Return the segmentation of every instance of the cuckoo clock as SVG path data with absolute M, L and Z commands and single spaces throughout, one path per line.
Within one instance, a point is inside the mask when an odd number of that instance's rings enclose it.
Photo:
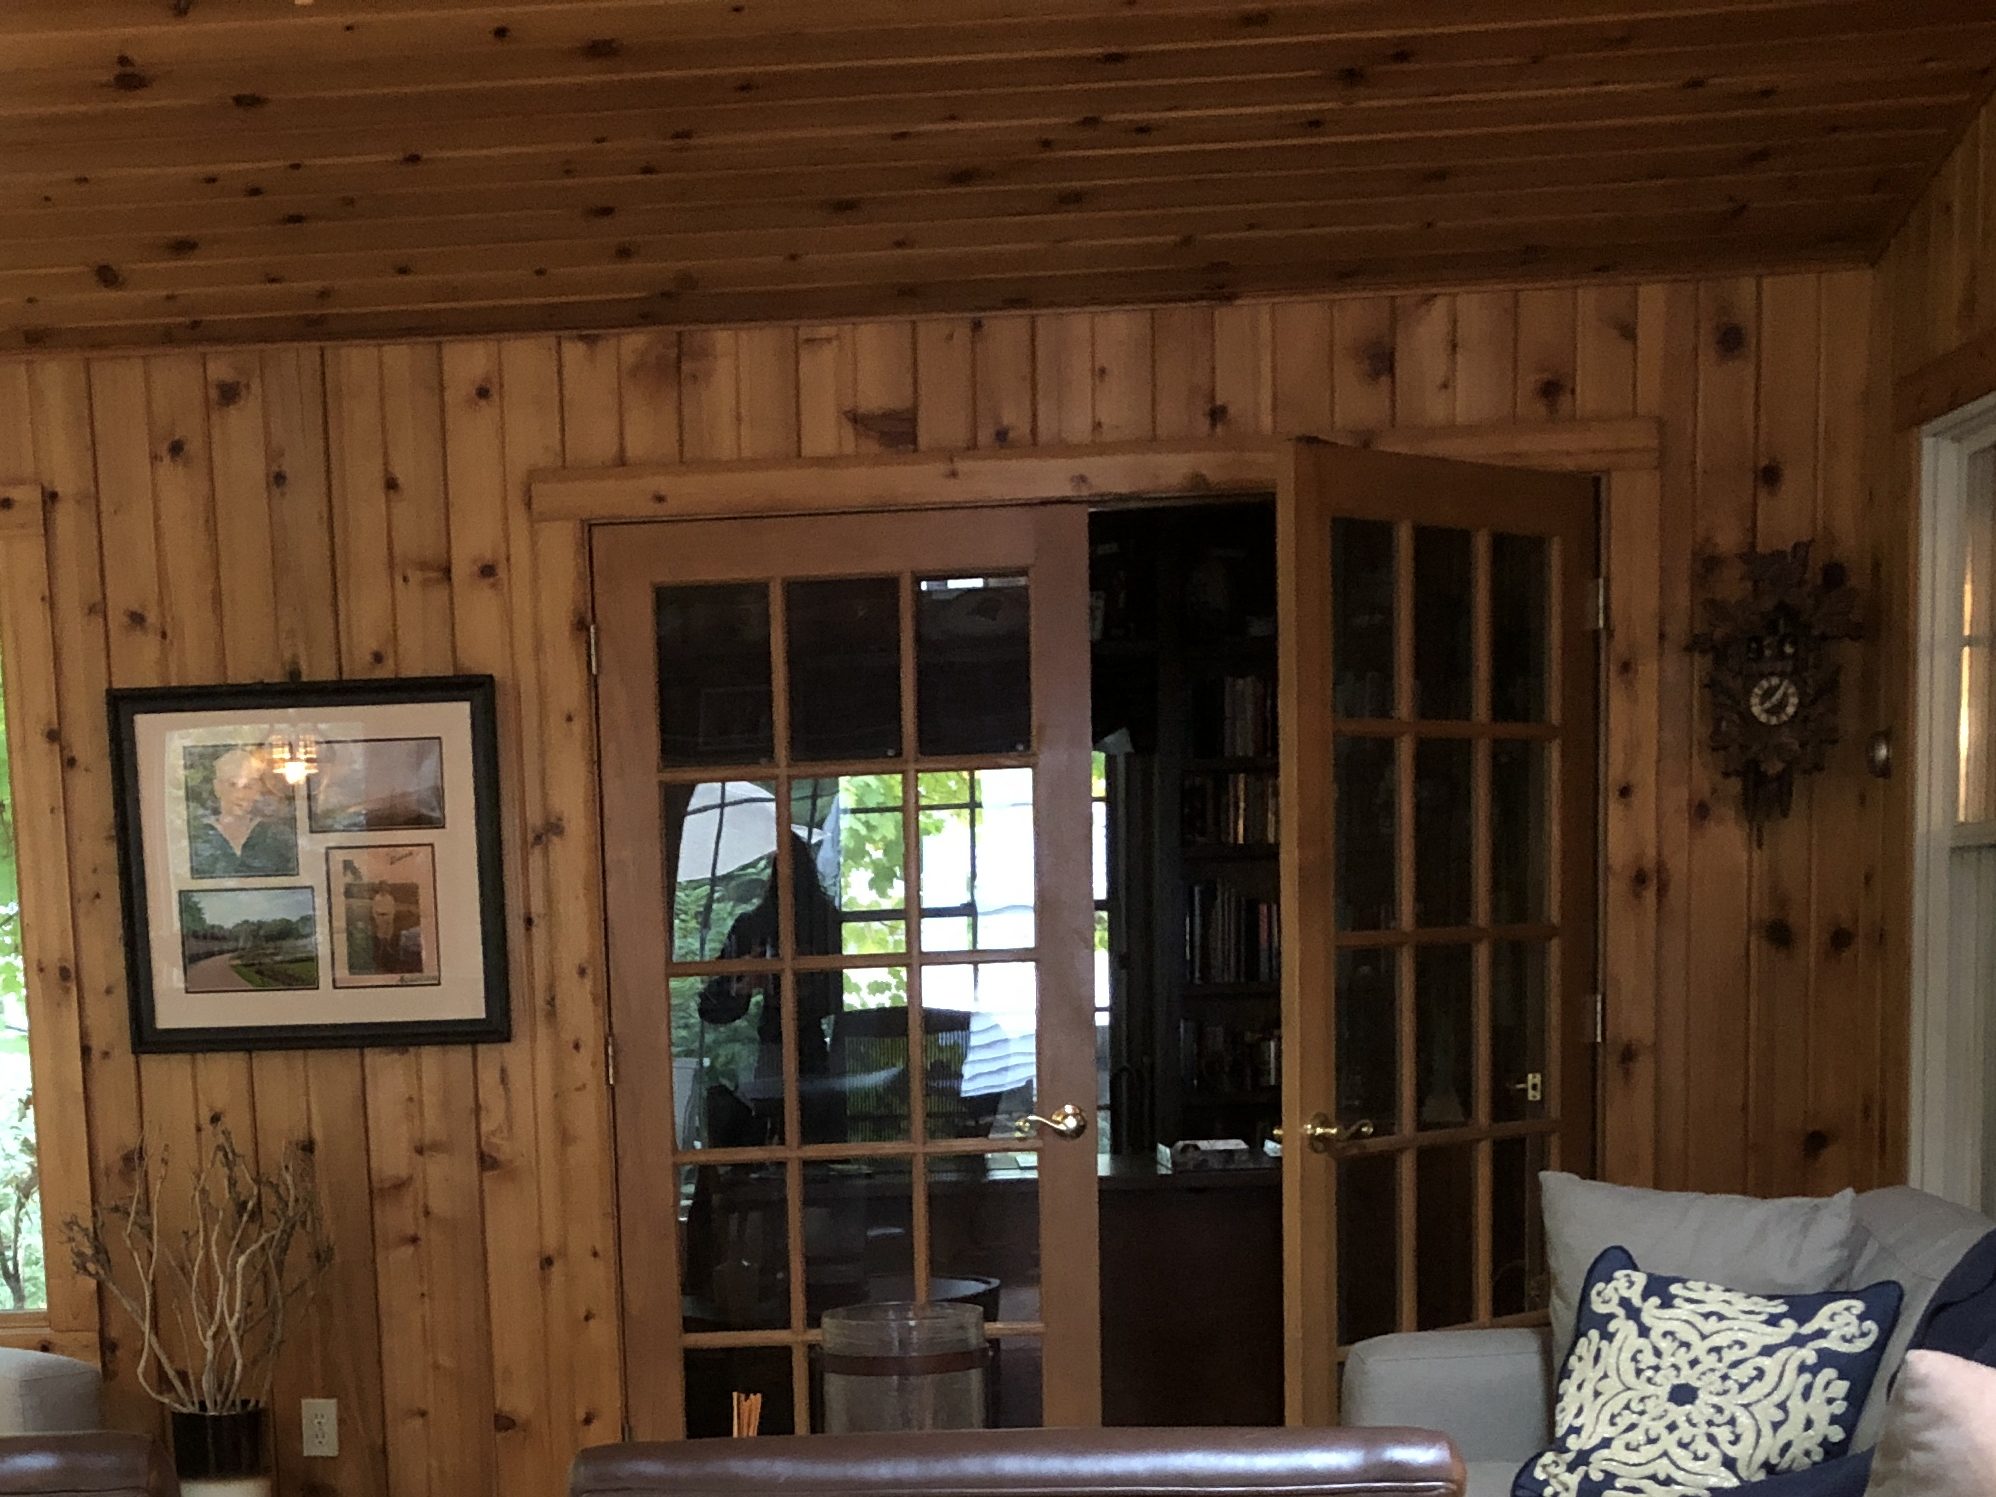
M 1719 756 L 1724 774 L 1742 781 L 1745 814 L 1757 833 L 1766 822 L 1790 814 L 1795 776 L 1823 770 L 1829 747 L 1837 741 L 1840 667 L 1830 656 L 1834 642 L 1861 638 L 1854 593 L 1841 564 L 1829 564 L 1812 574 L 1809 541 L 1781 550 L 1740 554 L 1747 586 L 1745 596 L 1705 601 L 1705 628 L 1693 638 L 1692 647 L 1711 658 L 1707 681 L 1712 719 L 1711 746 Z

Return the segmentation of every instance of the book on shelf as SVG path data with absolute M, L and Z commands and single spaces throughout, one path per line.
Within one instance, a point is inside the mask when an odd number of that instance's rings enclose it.
M 1197 984 L 1273 983 L 1280 977 L 1280 926 L 1278 902 L 1249 895 L 1223 882 L 1205 881 L 1188 884 L 1185 929 L 1186 981 Z
M 1278 781 L 1268 772 L 1239 771 L 1188 775 L 1182 785 L 1182 837 L 1189 846 L 1271 847 L 1279 838 Z
M 1199 727 L 1193 743 L 1198 757 L 1243 758 L 1267 758 L 1277 752 L 1276 699 L 1273 679 L 1265 674 L 1229 674 L 1201 684 L 1195 702 L 1194 721 Z

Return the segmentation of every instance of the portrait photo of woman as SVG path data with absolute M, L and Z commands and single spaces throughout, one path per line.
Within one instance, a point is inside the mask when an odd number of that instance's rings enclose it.
M 297 876 L 299 869 L 299 847 L 294 788 L 277 775 L 262 745 L 190 745 L 183 750 L 187 817 L 189 876 L 194 879 L 234 879 Z

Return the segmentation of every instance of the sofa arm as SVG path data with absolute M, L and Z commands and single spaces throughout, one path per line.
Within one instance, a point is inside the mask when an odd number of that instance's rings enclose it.
M 1452 1438 L 1468 1461 L 1522 1461 L 1544 1447 L 1550 1438 L 1552 1402 L 1549 1339 L 1544 1329 L 1513 1328 L 1391 1334 L 1356 1344 L 1347 1357 L 1342 1397 L 1343 1423 L 1358 1426 L 1405 1426 L 1439 1430 Z

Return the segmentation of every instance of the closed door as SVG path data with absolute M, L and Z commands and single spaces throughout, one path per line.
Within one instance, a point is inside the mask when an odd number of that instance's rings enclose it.
M 1290 1419 L 1326 1423 L 1335 1416 L 1341 1355 L 1353 1343 L 1385 1332 L 1531 1320 L 1547 1291 L 1536 1178 L 1543 1168 L 1589 1169 L 1594 1135 L 1596 671 L 1592 626 L 1596 523 L 1593 481 L 1304 443 L 1295 447 L 1280 500 L 1283 928 L 1292 933 L 1285 961 L 1285 1207 Z
M 993 1422 L 1087 1424 L 1099 1419 L 1085 515 L 1051 506 L 942 513 L 685 522 L 599 528 L 593 542 L 627 1372 L 633 1434 L 653 1438 L 729 1433 L 731 1393 L 761 1393 L 765 1434 L 816 1429 L 814 1356 L 827 1310 L 872 1301 L 974 1302 L 990 1325 Z

